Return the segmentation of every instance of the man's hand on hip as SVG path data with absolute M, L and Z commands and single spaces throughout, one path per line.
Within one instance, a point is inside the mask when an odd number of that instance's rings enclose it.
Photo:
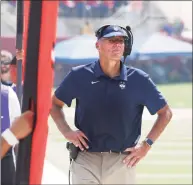
M 124 163 L 129 167 L 131 167 L 136 166 L 136 165 L 142 158 L 146 156 L 147 152 L 149 151 L 151 147 L 149 146 L 144 142 L 142 142 L 142 143 L 134 147 L 128 148 L 124 151 L 132 152 L 123 160 L 123 164 Z
M 71 131 L 66 132 L 65 134 L 65 138 L 74 144 L 75 146 L 80 148 L 81 151 L 82 149 L 82 151 L 89 148 L 85 140 L 85 138 L 88 142 L 89 141 L 87 137 L 83 132 L 79 130 L 75 131 L 69 130 Z

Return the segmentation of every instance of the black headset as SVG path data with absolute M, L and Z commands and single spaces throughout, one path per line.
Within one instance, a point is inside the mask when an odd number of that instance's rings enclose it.
M 130 26 L 126 26 L 126 28 L 119 26 L 117 27 L 119 27 L 126 32 L 127 36 L 124 38 L 125 42 L 125 46 L 123 55 L 124 57 L 124 61 L 126 57 L 131 54 L 133 43 L 133 34 L 132 34 Z M 111 25 L 104 25 L 95 32 L 95 36 L 98 38 L 101 38 L 105 29 L 109 26 L 113 26 Z

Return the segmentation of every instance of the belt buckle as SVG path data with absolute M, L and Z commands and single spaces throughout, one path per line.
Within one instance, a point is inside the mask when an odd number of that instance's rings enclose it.
M 120 155 L 123 153 L 120 151 L 119 152 L 117 151 L 118 152 L 110 150 L 109 153 L 116 153 Z

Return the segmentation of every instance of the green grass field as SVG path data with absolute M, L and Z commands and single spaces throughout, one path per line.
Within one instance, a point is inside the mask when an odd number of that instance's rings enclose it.
M 173 84 L 163 85 L 159 85 L 158 88 L 163 94 L 166 98 L 171 106 L 171 107 L 178 108 L 192 108 L 192 83 L 184 83 L 180 84 Z

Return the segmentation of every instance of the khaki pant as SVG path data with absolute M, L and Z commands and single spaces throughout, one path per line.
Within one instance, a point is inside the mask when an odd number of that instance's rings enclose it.
M 124 164 L 123 163 L 123 159 L 127 156 L 123 154 L 110 153 L 106 152 L 103 153 L 79 152 L 77 159 L 73 161 L 70 168 L 72 176 L 72 181 L 71 179 L 72 184 L 135 184 L 135 167 L 129 168 Z

